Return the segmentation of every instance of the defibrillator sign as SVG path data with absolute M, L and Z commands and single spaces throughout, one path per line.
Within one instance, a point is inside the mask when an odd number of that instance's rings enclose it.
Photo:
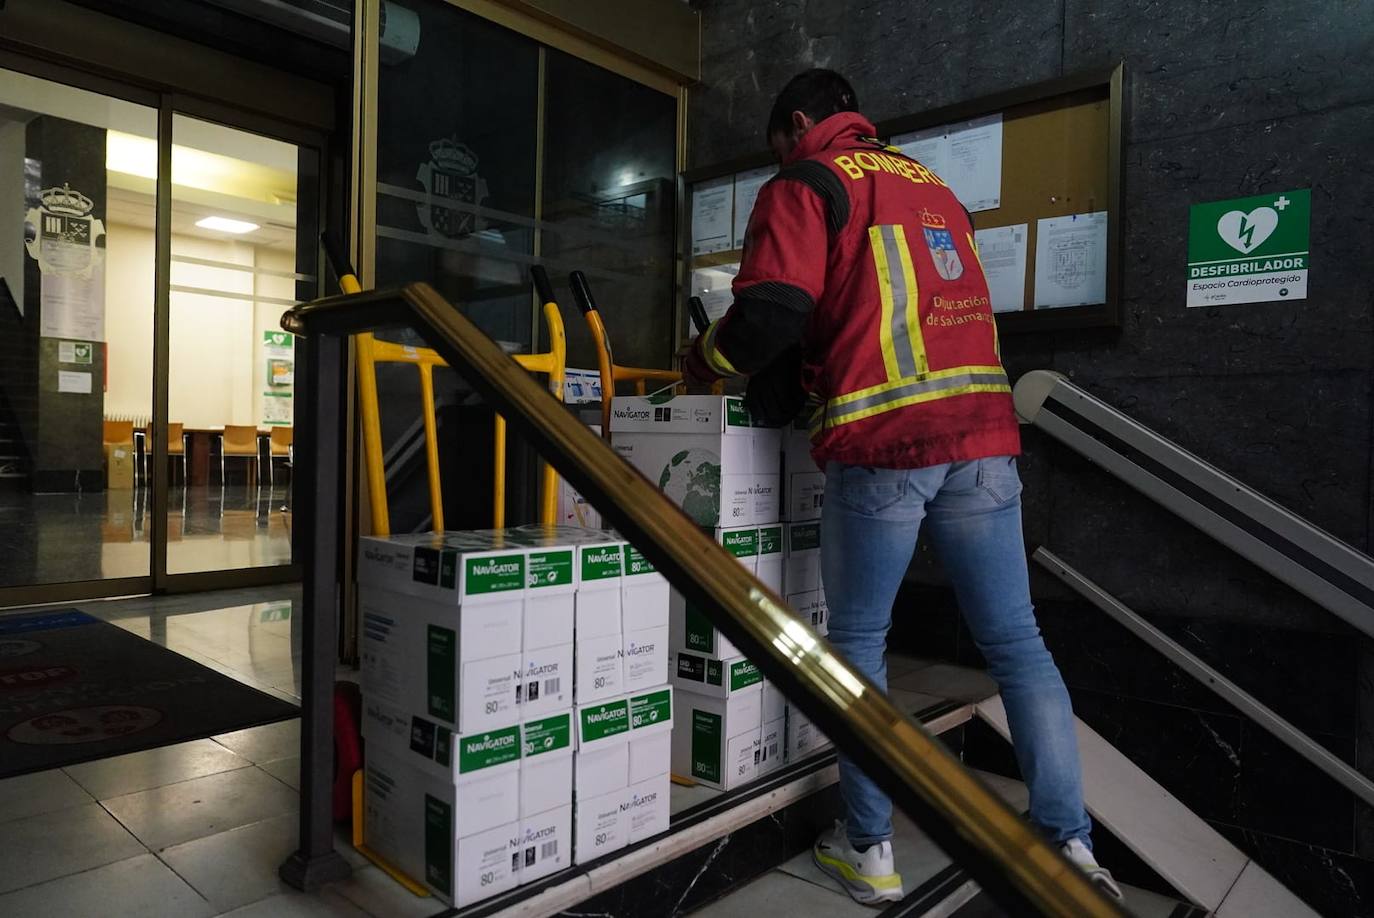
M 1310 188 L 1195 205 L 1189 211 L 1187 306 L 1204 306 L 1284 300 L 1299 300 L 1307 297 L 1310 212 Z

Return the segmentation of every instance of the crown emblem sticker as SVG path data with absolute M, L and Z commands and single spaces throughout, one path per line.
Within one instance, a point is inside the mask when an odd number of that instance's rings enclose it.
M 955 280 L 962 276 L 963 266 L 945 219 L 942 215 L 923 209 L 920 214 L 924 237 L 936 270 L 940 277 L 949 281 Z
M 465 236 L 481 228 L 477 218 L 476 209 L 488 195 L 486 182 L 477 174 L 478 158 L 472 150 L 454 138 L 441 138 L 429 144 L 430 161 L 418 167 L 417 179 L 430 199 L 417 205 L 419 220 L 429 233 L 451 238 Z
M 89 280 L 98 262 L 97 242 L 105 233 L 103 222 L 91 216 L 95 204 L 90 198 L 64 183 L 62 187 L 47 188 L 38 194 L 39 206 L 28 210 L 25 221 L 32 229 L 32 236 L 26 240 L 27 251 L 38 263 L 42 274 L 73 276 Z

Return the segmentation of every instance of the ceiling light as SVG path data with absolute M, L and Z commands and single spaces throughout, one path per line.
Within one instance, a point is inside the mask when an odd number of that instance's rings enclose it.
M 260 224 L 218 216 L 209 216 L 198 221 L 195 225 L 201 228 L 235 234 L 243 234 L 259 229 Z

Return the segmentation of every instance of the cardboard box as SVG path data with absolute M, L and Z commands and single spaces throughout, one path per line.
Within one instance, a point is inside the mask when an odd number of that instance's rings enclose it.
M 544 717 L 525 721 L 521 725 L 522 753 L 520 761 L 520 795 L 519 814 L 522 819 L 545 812 L 570 803 L 573 798 L 573 723 L 571 710 Z
M 614 697 L 623 691 L 624 679 L 624 638 L 621 632 L 617 631 L 607 635 L 586 638 L 580 635 L 574 645 L 575 667 L 574 699 L 577 705 Z
M 464 796 L 472 792 L 396 761 L 379 750 L 369 749 L 365 770 L 364 821 L 366 842 L 370 847 L 412 877 L 420 879 L 443 900 L 460 908 L 513 888 L 517 884 L 521 825 L 517 819 L 494 826 L 486 826 L 487 819 L 476 820 Z
M 524 719 L 571 708 L 574 696 L 574 645 L 571 641 L 562 645 L 525 650 L 522 655 L 522 665 L 518 675 L 516 694 L 519 715 Z
M 457 732 L 471 732 L 516 722 L 517 673 L 521 672 L 520 629 L 523 597 L 518 603 L 476 602 L 457 608 L 365 584 L 358 591 L 362 626 L 360 643 L 361 681 L 365 696 L 406 711 L 421 712 Z
M 741 656 L 740 652 L 725 635 L 717 630 L 706 613 L 674 589 L 670 595 L 670 627 L 669 646 L 670 652 L 682 651 L 718 659 L 726 659 Z M 757 574 L 758 564 L 759 529 L 755 526 L 716 530 L 715 540 L 724 547 L 752 574 Z
M 797 594 L 819 590 L 821 585 L 821 533 L 819 521 L 786 524 L 784 528 L 785 535 L 784 558 L 784 589 L 787 594 Z
M 360 584 L 433 601 L 449 608 L 471 604 L 494 603 L 506 604 L 523 603 L 526 573 L 525 552 L 514 546 L 494 548 L 492 539 L 477 533 L 453 532 L 411 534 L 384 537 L 368 536 L 360 538 L 357 578 Z
M 625 809 L 627 842 L 633 844 L 667 831 L 670 820 L 670 774 L 666 771 L 633 785 L 627 790 L 627 797 L 623 805 Z
M 672 655 L 672 684 L 679 689 L 713 697 L 726 698 L 736 694 L 761 691 L 765 680 L 756 665 L 741 655 L 723 660 L 677 650 Z
M 672 687 L 664 685 L 642 694 L 631 695 L 629 699 L 631 724 L 629 741 L 628 782 L 633 786 L 659 776 L 666 776 L 670 771 L 673 716 Z
M 622 631 L 635 631 L 667 625 L 669 621 L 669 604 L 670 588 L 666 579 L 631 545 L 627 543 L 623 546 L 622 613 Z
M 811 442 L 806 423 L 800 420 L 782 432 L 780 518 L 785 521 L 795 521 L 817 520 L 821 515 L 825 486 L 825 473 L 815 462 L 811 455 Z
M 523 627 L 523 645 L 526 650 L 570 644 L 574 639 L 575 597 L 577 586 L 574 553 L 571 547 L 548 548 L 531 546 L 527 556 L 527 588 L 525 597 Z
M 622 594 L 624 543 L 616 541 L 579 544 L 576 549 L 579 574 L 579 583 L 575 603 L 575 636 L 577 640 L 620 634 L 622 630 Z
M 770 680 L 764 679 L 762 683 L 762 718 L 765 723 L 784 718 L 786 710 L 786 699 L 780 688 Z
M 557 518 L 559 525 L 592 530 L 602 530 L 604 523 L 601 514 L 574 488 L 565 480 L 560 477 L 558 481 L 557 496 Z M 589 425 L 590 429 L 600 437 L 601 425 Z M 572 378 L 568 377 L 565 381 L 565 388 L 571 388 L 574 384 Z M 600 381 L 598 375 L 595 385 L 595 392 L 600 393 Z M 570 372 L 587 372 L 585 371 L 566 371 Z M 569 404 L 575 403 L 569 400 Z
M 785 761 L 790 762 L 800 761 L 830 748 L 833 744 L 806 715 L 789 702 L 786 713 L 786 736 Z
M 727 698 L 712 697 L 678 690 L 674 695 L 672 769 L 674 773 L 691 778 L 706 786 L 728 790 L 744 785 L 755 777 L 761 753 L 761 691 L 747 692 Z
M 783 527 L 779 526 L 765 526 L 758 529 L 757 543 L 758 549 L 756 576 L 766 586 L 780 596 L 784 593 L 784 544 Z
M 575 839 L 573 859 L 574 864 L 584 864 L 625 847 L 628 843 L 628 803 L 630 791 L 627 787 L 596 797 L 578 797 L 574 804 L 574 827 Z
M 615 450 L 661 488 L 665 494 L 703 527 L 768 524 L 778 522 L 780 481 L 778 458 L 782 441 L 780 430 L 755 427 L 739 396 L 711 396 L 639 397 L 616 397 L 612 403 L 612 426 Z
M 761 732 L 760 755 L 755 777 L 760 778 L 782 766 L 785 761 L 785 717 L 780 716 L 771 720 L 765 719 Z
M 110 490 L 126 490 L 133 488 L 135 455 L 132 447 L 126 444 L 113 444 L 104 446 L 106 477 L 106 488 Z
M 524 885 L 551 875 L 572 865 L 573 845 L 572 827 L 573 819 L 573 806 L 570 798 L 563 806 L 524 818 L 519 822 L 518 885 Z
M 669 628 L 666 623 L 661 626 L 625 632 L 623 644 L 624 649 L 623 664 L 624 670 L 623 691 L 634 692 L 661 685 L 669 681 L 669 653 L 668 644 Z
M 475 826 L 489 827 L 519 817 L 519 761 L 521 757 L 521 739 L 519 723 L 496 729 L 466 734 L 454 734 L 445 726 L 416 714 L 409 714 L 364 696 L 362 734 L 368 745 L 368 755 L 375 751 L 432 777 L 456 785 L 493 782 L 492 786 L 480 789 L 467 801 Z M 490 806 L 492 815 L 484 820 L 477 811 Z
M 580 705 L 575 709 L 577 743 L 574 764 L 574 794 L 577 799 L 600 797 L 612 792 L 625 790 L 629 783 L 630 706 L 627 697 L 621 696 L 609 700 Z

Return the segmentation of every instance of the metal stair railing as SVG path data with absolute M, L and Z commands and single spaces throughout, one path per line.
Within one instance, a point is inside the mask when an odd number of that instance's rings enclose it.
M 339 869 L 329 820 L 332 767 L 331 697 L 337 636 L 342 478 L 343 337 L 389 326 L 411 326 L 637 548 L 687 599 L 705 608 L 715 624 L 906 811 L 956 861 L 963 864 L 986 891 L 1012 913 L 1063 916 L 1115 916 L 1125 914 L 929 734 L 856 671 L 821 638 L 596 435 L 565 410 L 553 396 L 429 285 L 421 284 L 335 297 L 292 308 L 282 318 L 283 327 L 303 337 L 309 371 L 301 458 L 313 486 L 298 498 L 307 505 L 301 516 L 310 527 L 304 585 L 305 655 L 303 666 L 301 847 L 282 867 L 282 876 L 297 887 L 312 887 L 333 878 Z

